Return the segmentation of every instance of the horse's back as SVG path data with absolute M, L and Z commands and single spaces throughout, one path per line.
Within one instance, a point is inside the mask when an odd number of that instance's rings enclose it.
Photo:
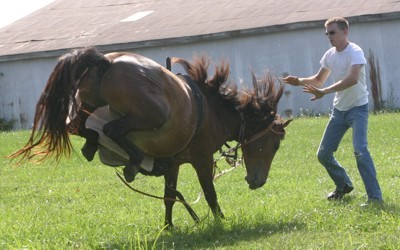
M 147 128 L 131 132 L 128 136 L 140 149 L 149 154 L 161 156 L 171 156 L 184 149 L 191 139 L 194 133 L 196 126 L 196 103 L 187 84 L 180 78 L 156 62 L 150 59 L 140 55 L 131 53 L 114 53 L 105 55 L 112 60 L 111 66 L 104 75 L 102 79 L 100 93 L 103 99 L 114 109 L 120 113 L 130 115 L 137 118 L 139 122 L 150 124 Z M 158 127 L 151 127 L 152 121 L 165 119 L 165 123 Z
M 188 88 L 185 83 L 171 72 L 156 62 L 149 58 L 133 53 L 112 53 L 105 55 L 112 59 L 112 64 L 105 74 L 101 83 L 101 88 L 105 97 L 105 98 L 115 92 L 120 96 L 121 94 L 121 89 L 125 89 L 123 95 L 129 96 L 133 98 L 143 97 L 144 98 L 147 96 L 153 98 L 158 95 L 161 97 L 165 95 L 175 94 L 173 95 L 187 94 Z

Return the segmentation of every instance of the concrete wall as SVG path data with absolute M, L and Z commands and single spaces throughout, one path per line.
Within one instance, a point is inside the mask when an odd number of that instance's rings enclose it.
M 213 62 L 218 62 L 222 59 L 229 60 L 231 67 L 231 79 L 238 83 L 249 84 L 252 70 L 259 78 L 268 70 L 277 76 L 281 76 L 285 73 L 301 76 L 309 76 L 316 73 L 320 66 L 319 61 L 323 54 L 330 46 L 329 42 L 324 33 L 326 29 L 322 28 L 295 30 L 221 40 L 216 40 L 182 45 L 136 49 L 131 51 L 151 58 L 165 66 L 165 57 L 172 56 L 190 59 L 196 54 L 200 55 L 204 53 L 210 56 Z M 4 62 L 0 62 L 0 118 L 17 119 L 16 129 L 29 128 L 32 124 L 35 106 L 49 75 L 56 62 L 57 58 L 45 58 L 41 59 Z M 400 106 L 399 67 L 398 59 L 400 55 L 397 38 L 400 37 L 400 20 L 391 20 L 389 21 L 358 23 L 351 23 L 350 40 L 360 45 L 364 50 L 366 58 L 371 50 L 379 61 L 384 101 L 392 96 L 391 105 Z M 310 95 L 302 92 L 300 87 L 286 86 L 286 94 L 282 97 L 278 110 L 282 115 L 286 109 L 290 109 L 297 115 L 307 111 L 315 114 L 329 112 L 332 105 L 333 94 L 313 102 L 309 101 Z M 179 66 L 173 66 L 173 72 L 183 72 Z M 367 82 L 370 89 L 369 68 L 367 64 Z M 370 103 L 374 102 L 370 93 Z M 326 84 L 332 83 L 330 78 Z

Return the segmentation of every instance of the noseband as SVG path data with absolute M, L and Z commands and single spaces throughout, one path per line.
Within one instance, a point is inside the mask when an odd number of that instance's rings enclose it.
M 258 139 L 264 135 L 271 131 L 275 134 L 280 135 L 285 135 L 285 132 L 276 131 L 273 127 L 277 124 L 275 118 L 269 125 L 269 126 L 257 133 L 248 138 L 244 138 L 245 130 L 247 121 L 246 120 L 243 113 L 241 111 L 240 115 L 241 117 L 241 121 L 238 138 L 236 146 L 232 148 L 227 144 L 224 145 L 229 148 L 226 152 L 221 152 L 221 155 L 228 158 L 232 158 L 234 162 L 230 165 L 235 165 L 237 161 L 238 153 L 238 149 L 251 143 Z
M 246 121 L 244 117 L 243 113 L 241 113 L 241 124 L 239 132 L 238 143 L 242 147 L 258 139 L 269 132 L 270 131 L 278 135 L 285 135 L 285 132 L 282 132 L 274 130 L 274 125 L 276 125 L 276 121 L 275 119 L 271 122 L 269 126 L 257 133 L 249 138 L 244 139 L 244 134 L 246 125 Z

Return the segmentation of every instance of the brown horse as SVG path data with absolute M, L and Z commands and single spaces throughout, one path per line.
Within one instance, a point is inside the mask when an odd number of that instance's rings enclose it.
M 127 166 L 140 166 L 145 154 L 155 158 L 154 169 L 149 172 L 140 168 L 141 173 L 153 175 L 163 175 L 165 179 L 164 203 L 166 208 L 165 223 L 172 226 L 172 209 L 175 202 L 179 166 L 184 163 L 190 163 L 195 169 L 209 206 L 216 217 L 223 217 L 213 183 L 213 155 L 227 141 L 236 141 L 240 143 L 247 172 L 246 180 L 252 190 L 264 185 L 268 176 L 272 161 L 285 133 L 284 129 L 290 121 L 283 122 L 276 114 L 278 102 L 283 92 L 283 84 L 276 88 L 275 78 L 267 74 L 264 79 L 258 80 L 253 76 L 253 88 L 241 91 L 233 84 L 228 84 L 229 65 L 225 63 L 216 66 L 213 77 L 209 78 L 207 74 L 209 60 L 204 57 L 198 58 L 192 63 L 175 57 L 172 61 L 183 66 L 188 76 L 175 75 L 165 68 L 148 58 L 133 53 L 112 53 L 104 55 L 94 48 L 85 48 L 71 52 L 61 57 L 56 65 L 38 102 L 31 136 L 25 147 L 13 154 L 12 157 L 30 158 L 36 155 L 41 155 L 43 159 L 53 156 L 57 159 L 71 152 L 72 147 L 69 137 L 69 131 L 87 138 L 87 147 L 94 149 L 83 150 L 85 157 L 91 160 L 96 149 L 98 134 L 85 127 L 85 122 L 91 112 L 106 105 L 116 114 L 116 118 L 105 123 L 102 132 L 128 154 Z M 68 118 L 73 122 L 67 123 Z

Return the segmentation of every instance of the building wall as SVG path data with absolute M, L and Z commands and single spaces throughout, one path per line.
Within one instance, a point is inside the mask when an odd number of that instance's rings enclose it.
M 56 62 L 56 58 L 49 58 L 45 59 L 39 59 L 19 61 L 0 62 L 0 118 L 4 118 L 7 120 L 16 120 L 15 129 L 26 129 L 31 127 L 33 120 L 36 104 L 42 92 L 46 82 Z
M 267 69 L 279 78 L 286 73 L 303 77 L 315 74 L 320 68 L 320 59 L 327 49 L 331 46 L 325 34 L 325 27 L 315 29 L 308 29 L 279 32 L 249 37 L 240 37 L 227 40 L 212 41 L 181 46 L 171 46 L 167 47 L 142 49 L 133 51 L 150 57 L 164 65 L 166 56 L 175 56 L 190 59 L 195 54 L 207 54 L 216 62 L 223 58 L 228 59 L 231 66 L 231 78 L 236 82 L 250 83 L 250 77 L 252 71 L 261 78 Z M 400 107 L 400 82 L 399 77 L 400 67 L 398 61 L 400 54 L 396 40 L 400 35 L 400 20 L 388 20 L 390 21 L 355 23 L 351 23 L 349 40 L 356 43 L 362 47 L 368 60 L 371 51 L 379 62 L 380 76 L 382 83 L 382 98 L 387 106 Z M 279 106 L 279 112 L 283 115 L 285 110 L 291 109 L 295 115 L 306 113 L 318 114 L 330 112 L 334 93 L 311 103 L 309 94 L 302 93 L 301 88 L 287 85 Z M 366 64 L 368 90 L 370 94 L 370 108 L 373 109 L 373 98 L 370 90 L 371 82 L 369 77 L 370 65 Z M 173 71 L 177 72 L 182 71 L 180 67 L 173 67 Z M 330 77 L 324 85 L 333 83 Z
M 245 85 L 250 83 L 252 71 L 261 78 L 267 70 L 280 77 L 285 73 L 300 76 L 309 76 L 316 73 L 320 66 L 319 61 L 323 54 L 330 46 L 329 42 L 324 33 L 326 29 L 322 27 L 317 29 L 309 29 L 295 30 L 221 40 L 217 40 L 172 46 L 135 49 L 130 51 L 149 57 L 165 66 L 165 58 L 174 56 L 192 60 L 194 55 L 207 54 L 215 64 L 222 59 L 229 60 L 231 68 L 231 80 Z M 0 118 L 17 119 L 17 129 L 29 128 L 32 123 L 35 105 L 56 62 L 57 58 L 42 58 L 44 59 L 4 62 L 0 62 Z M 351 23 L 350 40 L 360 45 L 364 50 L 366 58 L 371 50 L 379 61 L 384 101 L 392 96 L 391 105 L 400 106 L 399 68 L 398 59 L 400 55 L 397 38 L 400 37 L 400 20 L 391 20 L 389 21 L 358 23 Z M 300 88 L 287 85 L 285 93 L 280 102 L 278 111 L 283 115 L 288 108 L 296 115 L 307 112 L 315 114 L 322 113 L 328 113 L 332 105 L 333 94 L 326 96 L 322 99 L 313 102 L 309 101 L 310 95 L 302 92 Z M 173 66 L 173 70 L 176 74 L 184 70 L 178 66 Z M 369 68 L 367 64 L 367 82 L 370 89 Z M 371 93 L 369 103 L 373 103 Z M 333 80 L 329 79 L 326 84 L 330 84 Z

